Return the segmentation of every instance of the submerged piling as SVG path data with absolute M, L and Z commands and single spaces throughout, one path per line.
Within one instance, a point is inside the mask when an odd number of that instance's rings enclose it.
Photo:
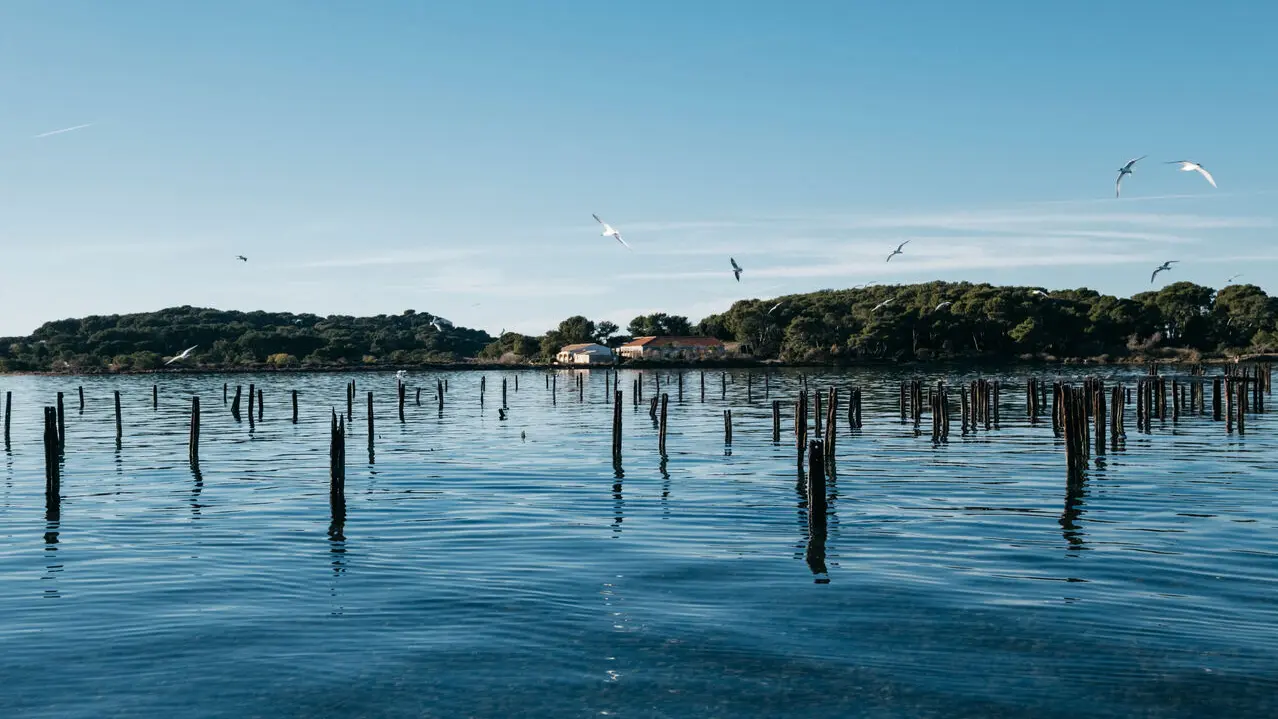
M 58 446 L 60 452 L 64 450 L 66 438 L 65 431 L 65 422 L 64 399 L 62 392 L 58 392 L 56 396 L 56 422 Z
M 59 456 L 60 452 L 57 424 L 57 412 L 56 407 L 45 407 L 43 411 L 44 427 L 43 439 L 46 475 L 46 506 L 56 506 L 60 500 Z
M 200 401 L 198 396 L 193 396 L 192 399 L 188 445 L 189 449 L 189 461 L 192 468 L 198 468 L 199 460 L 200 418 Z
M 619 390 L 614 390 L 613 399 L 612 446 L 612 451 L 614 462 L 619 462 L 622 454 L 622 411 L 623 393 Z
M 406 388 L 403 382 L 397 382 L 397 404 L 398 418 L 401 423 L 405 423 L 405 406 Z
M 666 443 L 668 423 L 668 394 L 662 393 L 660 400 L 659 431 L 658 435 L 659 453 L 662 457 L 666 456 Z

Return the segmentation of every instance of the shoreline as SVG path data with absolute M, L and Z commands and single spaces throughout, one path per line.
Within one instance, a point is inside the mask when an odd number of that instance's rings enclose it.
M 418 372 L 569 370 L 600 371 L 630 369 L 667 369 L 698 370 L 721 369 L 792 369 L 799 368 L 844 369 L 863 367 L 903 366 L 910 367 L 953 366 L 1021 366 L 1066 365 L 1073 366 L 1206 365 L 1225 365 L 1243 362 L 1278 362 L 1278 354 L 1258 353 L 1249 355 L 1201 357 L 1193 360 L 1182 357 L 1153 357 L 1145 355 L 1119 358 L 1103 357 L 1060 358 L 1048 357 L 989 358 L 971 357 L 920 360 L 864 359 L 841 362 L 788 362 L 777 360 L 736 359 L 697 361 L 632 360 L 615 364 L 581 364 L 472 362 L 363 366 L 339 365 L 300 367 L 226 367 L 160 368 L 148 370 L 48 371 L 0 372 L 0 376 L 115 376 L 246 374 L 318 374 Z

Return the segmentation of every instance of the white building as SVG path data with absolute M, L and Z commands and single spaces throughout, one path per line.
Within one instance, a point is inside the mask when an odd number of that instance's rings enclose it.
M 564 364 L 610 364 L 614 362 L 614 355 L 612 350 L 606 346 L 595 343 L 584 343 L 564 346 L 556 356 L 556 362 Z

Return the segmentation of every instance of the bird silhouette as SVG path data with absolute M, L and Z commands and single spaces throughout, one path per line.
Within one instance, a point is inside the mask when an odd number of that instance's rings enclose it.
M 1153 271 L 1151 275 L 1151 285 L 1157 275 L 1157 274 L 1163 271 L 1169 271 L 1173 269 L 1171 265 L 1179 261 L 1171 260 L 1173 261 L 1167 261 Z
M 740 281 L 740 276 L 744 270 L 736 263 L 735 259 L 730 257 L 730 260 L 733 271 L 735 277 L 738 282 Z
M 1148 156 L 1147 155 L 1129 160 L 1125 165 L 1118 170 L 1118 176 L 1116 184 L 1116 197 L 1120 197 L 1121 185 L 1122 181 L 1125 175 L 1132 174 L 1132 169 L 1135 163 Z
M 247 262 L 248 258 L 246 256 L 240 255 L 236 255 L 236 259 L 243 262 Z
M 177 355 L 172 357 L 168 361 L 164 362 L 166 366 L 178 361 L 184 360 L 190 357 L 192 352 L 199 346 L 197 345 L 186 349 Z
M 892 253 L 890 253 L 885 261 L 889 262 L 894 256 L 898 255 L 903 254 L 903 247 L 910 242 L 910 240 L 906 240 L 899 245 Z

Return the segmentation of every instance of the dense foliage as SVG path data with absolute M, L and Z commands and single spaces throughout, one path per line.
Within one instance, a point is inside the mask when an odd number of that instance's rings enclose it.
M 475 356 L 492 338 L 485 332 L 457 327 L 430 314 L 410 310 L 399 316 L 358 317 L 258 312 L 243 313 L 185 306 L 148 313 L 90 317 L 45 323 L 29 337 L 0 340 L 0 370 L 147 370 L 161 366 L 165 357 L 174 355 L 189 346 L 199 346 L 185 366 L 314 366 L 404 364 L 451 361 Z
M 743 300 L 693 326 L 686 317 L 658 313 L 634 318 L 627 327 L 634 336 L 703 334 L 738 343 L 757 358 L 800 362 L 835 362 L 861 359 L 918 360 L 954 358 L 1010 359 L 1040 357 L 1066 358 L 1271 351 L 1278 347 L 1278 302 L 1255 285 L 1230 285 L 1218 291 L 1181 281 L 1124 299 L 1081 288 L 1047 293 L 1039 288 L 935 282 L 926 284 L 822 291 L 779 298 Z M 163 359 L 195 344 L 199 348 L 184 366 L 223 367 L 381 365 L 407 365 L 470 359 L 510 362 L 549 361 L 566 344 L 596 342 L 615 346 L 631 337 L 617 335 L 617 324 L 574 315 L 539 337 L 507 332 L 496 339 L 481 331 L 455 327 L 438 317 L 410 310 L 395 316 L 358 317 L 258 312 L 245 313 L 183 307 L 149 313 L 62 320 L 45 324 L 27 338 L 0 338 L 0 371 L 56 370 L 61 371 L 144 370 L 162 367 Z
M 1177 350 L 1192 352 L 1268 350 L 1278 346 L 1275 330 L 1278 302 L 1253 285 L 1230 285 L 1219 291 L 1182 281 L 1126 299 L 1081 289 L 1048 293 L 1032 287 L 998 287 L 985 284 L 935 282 L 926 284 L 817 292 L 765 300 L 740 300 L 726 312 L 705 318 L 698 326 L 699 332 L 746 344 L 756 356 L 791 361 L 829 361 L 843 359 L 921 359 L 975 357 L 991 358 L 1128 356 L 1135 353 Z

